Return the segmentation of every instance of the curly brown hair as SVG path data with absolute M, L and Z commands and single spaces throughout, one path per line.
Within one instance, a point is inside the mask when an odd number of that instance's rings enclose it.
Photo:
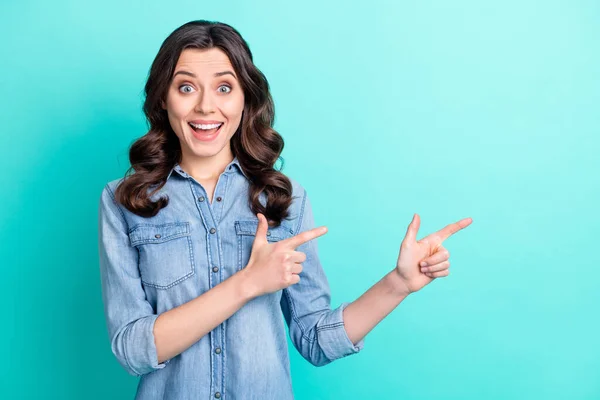
M 163 42 L 151 66 L 145 88 L 145 99 L 143 110 L 147 120 L 149 131 L 133 143 L 129 150 L 130 167 L 125 174 L 125 178 L 116 189 L 115 196 L 118 202 L 135 214 L 145 217 L 155 216 L 170 201 L 167 195 L 152 202 L 151 197 L 166 184 L 169 173 L 176 164 L 181 162 L 182 153 L 180 143 L 169 122 L 167 111 L 160 106 L 166 97 L 179 56 L 184 49 L 204 49 L 217 48 L 226 53 L 240 81 L 245 100 L 241 123 L 230 141 L 232 154 L 236 156 L 250 183 L 248 202 L 254 214 L 260 212 L 277 227 L 288 215 L 288 209 L 292 201 L 292 183 L 281 171 L 284 160 L 280 155 L 284 146 L 283 138 L 273 129 L 274 117 L 274 106 L 266 76 L 253 64 L 253 57 L 248 45 L 236 29 L 225 23 L 203 20 L 195 20 L 187 23 L 174 30 Z M 266 207 L 259 202 L 259 196 L 263 190 L 266 194 Z M 282 166 L 279 170 L 273 169 L 277 159 L 282 159 Z

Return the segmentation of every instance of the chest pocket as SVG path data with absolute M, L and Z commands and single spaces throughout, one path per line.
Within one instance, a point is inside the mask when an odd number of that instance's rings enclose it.
M 140 224 L 134 227 L 129 233 L 131 245 L 137 248 L 139 252 L 139 266 L 142 282 L 146 285 L 161 289 L 167 289 L 194 275 L 194 263 L 189 222 L 174 222 L 162 224 Z
M 258 220 L 240 220 L 235 222 L 235 227 L 238 245 L 238 262 L 237 269 L 240 270 L 244 268 L 248 263 L 250 256 L 258 225 Z M 267 235 L 266 237 L 268 242 L 276 242 L 293 236 L 293 229 L 282 222 L 278 227 L 268 228 Z

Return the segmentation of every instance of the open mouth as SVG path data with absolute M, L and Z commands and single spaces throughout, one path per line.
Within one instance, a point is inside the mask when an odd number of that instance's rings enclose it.
M 215 124 L 209 124 L 205 125 L 201 124 L 196 124 L 188 123 L 191 128 L 197 133 L 203 136 L 209 136 L 214 134 L 217 133 L 224 124 L 223 123 Z

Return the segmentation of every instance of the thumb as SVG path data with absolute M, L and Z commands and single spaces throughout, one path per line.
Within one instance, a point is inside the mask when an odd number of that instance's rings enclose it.
M 262 244 L 267 242 L 266 236 L 268 228 L 268 223 L 265 217 L 262 213 L 258 213 L 257 215 L 258 219 L 258 223 L 253 246 L 254 248 L 254 244 L 258 243 Z
M 404 240 L 408 242 L 409 243 L 415 242 L 416 241 L 416 237 L 420 226 L 420 217 L 415 213 L 412 220 L 407 229 L 406 235 Z

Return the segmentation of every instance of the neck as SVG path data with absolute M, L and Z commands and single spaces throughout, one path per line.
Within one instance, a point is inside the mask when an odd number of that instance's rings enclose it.
M 217 179 L 221 173 L 225 170 L 226 166 L 233 161 L 234 157 L 230 149 L 228 151 L 224 151 L 210 157 L 199 157 L 192 160 L 188 158 L 179 163 L 181 168 L 197 180 L 207 181 Z

